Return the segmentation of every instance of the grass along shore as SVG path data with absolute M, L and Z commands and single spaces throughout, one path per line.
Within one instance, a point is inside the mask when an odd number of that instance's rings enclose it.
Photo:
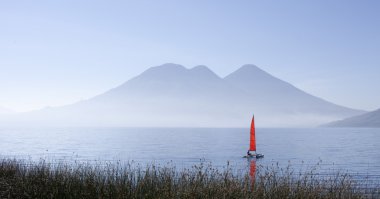
M 36 163 L 5 159 L 0 161 L 0 198 L 125 198 L 266 198 L 270 199 L 297 198 L 340 198 L 344 199 L 355 198 L 380 198 L 380 188 L 376 185 L 356 182 L 347 174 L 337 173 L 321 176 L 314 174 L 315 170 L 311 168 L 308 172 L 297 173 L 289 167 L 283 169 L 275 165 L 267 168 L 255 167 L 245 174 L 236 174 L 229 166 L 221 171 L 205 163 L 201 163 L 188 169 L 179 170 L 171 166 L 158 166 L 152 165 L 144 167 L 138 165 L 117 163 L 98 166 L 89 164 L 78 164 L 74 165 L 64 164 L 50 164 L 43 161 Z

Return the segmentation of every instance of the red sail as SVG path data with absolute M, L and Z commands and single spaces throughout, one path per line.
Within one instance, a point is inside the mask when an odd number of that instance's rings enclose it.
M 250 146 L 249 150 L 252 151 L 256 151 L 256 147 L 255 132 L 255 128 L 254 119 L 254 115 L 252 118 L 250 133 Z

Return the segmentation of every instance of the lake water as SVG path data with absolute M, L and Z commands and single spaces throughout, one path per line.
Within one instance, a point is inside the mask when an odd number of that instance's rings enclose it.
M 43 159 L 50 161 L 63 161 L 67 162 L 76 161 L 92 162 L 97 161 L 101 162 L 116 161 L 126 162 L 131 161 L 142 164 L 155 163 L 163 164 L 169 162 L 180 167 L 185 167 L 196 164 L 203 160 L 217 167 L 225 166 L 229 160 L 231 166 L 242 167 L 247 166 L 247 160 L 242 158 L 246 153 L 249 143 L 249 129 L 182 128 L 83 128 L 41 129 L 36 128 L 32 129 L 0 129 L 0 157 L 5 158 L 14 157 L 20 159 L 36 160 Z M 325 128 L 303 129 L 267 129 L 257 129 L 257 146 L 258 152 L 264 154 L 264 158 L 257 161 L 258 165 L 265 166 L 278 163 L 282 166 L 292 165 L 296 168 L 314 166 L 318 163 L 326 170 L 336 170 L 370 176 L 380 176 L 380 129 L 361 129 L 349 128 L 345 129 Z

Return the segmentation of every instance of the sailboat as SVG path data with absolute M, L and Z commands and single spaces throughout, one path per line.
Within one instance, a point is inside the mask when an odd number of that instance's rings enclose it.
M 256 141 L 255 132 L 255 128 L 254 115 L 252 118 L 250 132 L 250 146 L 246 156 L 243 157 L 246 158 L 255 158 L 257 159 L 265 157 L 263 156 L 265 155 L 256 153 Z

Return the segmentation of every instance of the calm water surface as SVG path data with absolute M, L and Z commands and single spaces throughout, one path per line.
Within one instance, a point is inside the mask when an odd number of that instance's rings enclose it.
M 111 161 L 133 161 L 141 164 L 156 163 L 163 164 L 169 162 L 181 167 L 197 164 L 202 160 L 209 162 L 218 167 L 225 166 L 228 161 L 234 166 L 247 166 L 247 160 L 242 158 L 248 149 L 249 129 L 217 129 L 209 128 L 202 129 L 178 128 L 154 128 L 150 129 L 140 128 L 85 128 L 35 129 L 0 129 L 0 154 L 3 158 L 14 157 L 22 159 L 57 161 L 69 162 L 74 161 L 83 161 L 87 162 L 98 161 L 102 162 Z M 292 165 L 301 168 L 315 165 L 319 163 L 326 170 L 341 170 L 352 173 L 375 176 L 380 174 L 380 129 L 357 129 L 353 128 L 343 129 L 313 128 L 315 129 L 257 129 L 257 146 L 258 152 L 263 153 L 265 158 L 258 160 L 257 164 L 263 166 L 278 163 L 282 166 Z

